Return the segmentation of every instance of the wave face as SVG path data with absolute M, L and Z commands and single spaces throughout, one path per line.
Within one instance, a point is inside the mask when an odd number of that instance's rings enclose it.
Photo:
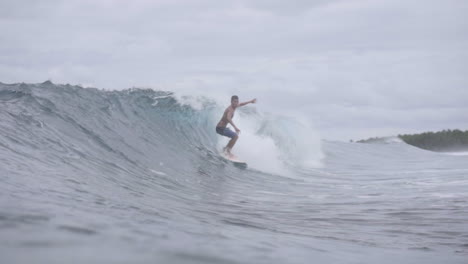
M 63 262 L 220 263 L 310 263 L 311 257 L 320 262 L 349 263 L 349 259 L 362 263 L 424 262 L 429 263 L 464 263 L 468 250 L 468 194 L 468 163 L 465 156 L 430 152 L 418 149 L 399 141 L 389 140 L 382 144 L 365 144 L 321 141 L 314 130 L 293 119 L 259 112 L 252 108 L 239 109 L 235 118 L 242 132 L 234 151 L 249 163 L 249 169 L 240 169 L 223 160 L 217 152 L 228 140 L 217 135 L 214 128 L 225 106 L 206 98 L 177 97 L 171 92 L 136 89 L 121 91 L 107 91 L 46 82 L 41 84 L 0 84 L 0 261 L 7 263 L 49 263 L 59 259 Z

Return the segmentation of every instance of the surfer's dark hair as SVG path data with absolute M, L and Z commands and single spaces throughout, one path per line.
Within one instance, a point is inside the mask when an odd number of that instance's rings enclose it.
M 231 102 L 236 99 L 239 100 L 239 99 L 237 95 L 233 95 L 231 98 Z

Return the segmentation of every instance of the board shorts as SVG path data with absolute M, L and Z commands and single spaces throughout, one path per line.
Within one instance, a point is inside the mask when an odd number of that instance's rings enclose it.
M 222 128 L 224 127 L 216 127 L 216 132 L 221 135 L 231 138 L 233 138 L 237 136 L 237 133 L 233 131 L 226 127 Z

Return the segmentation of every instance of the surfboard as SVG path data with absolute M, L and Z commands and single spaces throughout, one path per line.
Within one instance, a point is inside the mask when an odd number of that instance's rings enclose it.
M 225 154 L 226 153 L 221 152 L 220 155 L 222 158 L 230 162 L 235 166 L 241 168 L 247 168 L 247 163 L 245 161 L 239 160 L 236 156 L 230 157 Z

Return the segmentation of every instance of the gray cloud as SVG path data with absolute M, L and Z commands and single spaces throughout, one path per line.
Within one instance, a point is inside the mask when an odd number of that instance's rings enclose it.
M 406 131 L 420 131 L 437 128 L 467 128 L 468 118 L 465 114 L 468 103 L 467 73 L 468 22 L 464 18 L 468 10 L 468 1 L 367 1 L 363 0 L 345 1 L 268 1 L 264 0 L 252 1 L 165 0 L 161 1 L 67 1 L 52 0 L 48 1 L 0 1 L 0 82 L 40 82 L 51 78 L 54 82 L 89 85 L 101 88 L 120 89 L 135 86 L 149 86 L 208 95 L 236 93 L 244 97 L 256 96 L 262 99 L 259 106 L 270 111 L 305 114 L 328 138 L 346 139 L 351 135 L 363 137 Z

